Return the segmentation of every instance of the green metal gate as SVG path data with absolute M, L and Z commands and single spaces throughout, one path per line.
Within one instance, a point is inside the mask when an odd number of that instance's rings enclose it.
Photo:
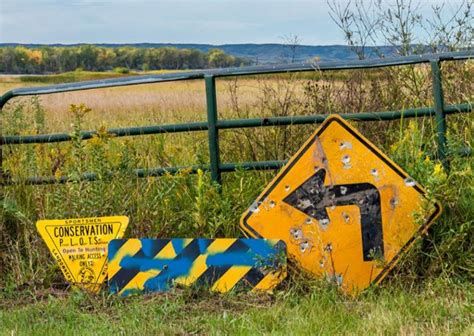
M 216 78 L 267 74 L 338 70 L 365 69 L 430 63 L 432 73 L 434 106 L 424 108 L 363 113 L 349 113 L 341 115 L 344 119 L 362 121 L 375 121 L 434 116 L 436 120 L 437 132 L 437 155 L 445 169 L 449 169 L 448 152 L 446 136 L 447 128 L 446 115 L 451 114 L 472 112 L 472 103 L 451 105 L 445 105 L 442 84 L 440 63 L 444 61 L 466 60 L 474 58 L 474 51 L 459 52 L 356 61 L 307 63 L 246 67 L 174 73 L 72 83 L 32 88 L 20 88 L 9 91 L 0 97 L 0 110 L 12 97 L 50 94 L 64 92 L 134 85 L 174 81 L 205 79 L 207 110 L 207 122 L 198 122 L 113 129 L 107 131 L 117 137 L 167 133 L 202 131 L 207 130 L 210 159 L 209 165 L 201 165 L 177 167 L 162 167 L 151 169 L 135 169 L 136 177 L 157 176 L 167 173 L 175 173 L 184 168 L 194 173 L 200 169 L 211 173 L 212 180 L 221 184 L 221 172 L 231 172 L 239 168 L 249 170 L 279 169 L 287 162 L 283 160 L 225 163 L 220 162 L 219 141 L 219 130 L 241 128 L 308 124 L 321 123 L 328 115 L 314 115 L 222 120 L 218 119 L 216 88 Z M 0 181 L 2 185 L 13 184 L 2 172 L 2 146 L 18 144 L 47 143 L 70 141 L 70 134 L 58 133 L 29 136 L 16 136 L 2 135 L 0 139 Z M 28 177 L 24 184 L 41 184 L 64 183 L 71 180 L 67 177 Z M 96 175 L 92 173 L 85 173 L 82 178 L 86 180 L 96 180 Z M 83 132 L 82 139 L 91 139 L 96 132 Z M 464 149 L 462 153 L 470 155 L 470 149 Z

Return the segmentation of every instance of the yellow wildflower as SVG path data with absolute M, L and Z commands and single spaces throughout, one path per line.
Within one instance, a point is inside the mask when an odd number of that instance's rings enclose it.
M 89 140 L 89 144 L 92 146 L 101 146 L 102 142 L 101 138 L 95 135 Z
M 399 143 L 395 143 L 391 145 L 390 148 L 391 152 L 396 152 L 397 148 L 398 150 Z
M 57 169 L 54 174 L 55 179 L 59 180 L 62 174 L 61 170 L 59 169 Z
M 438 176 L 444 174 L 444 171 L 441 164 L 439 163 L 438 163 L 434 166 L 434 170 L 433 174 Z

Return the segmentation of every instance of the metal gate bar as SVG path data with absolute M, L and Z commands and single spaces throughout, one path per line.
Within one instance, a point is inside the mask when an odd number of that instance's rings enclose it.
M 357 61 L 306 63 L 246 67 L 185 72 L 90 81 L 29 88 L 21 88 L 10 90 L 0 97 L 0 111 L 12 97 L 36 95 L 134 85 L 174 81 L 204 79 L 206 91 L 207 111 L 207 121 L 187 123 L 112 129 L 107 131 L 118 137 L 181 132 L 208 131 L 210 165 L 201 165 L 177 167 L 145 169 L 138 169 L 134 171 L 137 177 L 155 176 L 187 170 L 192 174 L 199 170 L 210 171 L 212 180 L 217 183 L 221 184 L 221 173 L 240 169 L 255 170 L 280 169 L 286 161 L 269 161 L 230 163 L 220 163 L 219 129 L 312 124 L 319 123 L 325 120 L 328 115 L 319 114 L 315 115 L 218 120 L 216 78 L 235 76 L 248 76 L 269 74 L 335 70 L 366 69 L 427 63 L 431 65 L 434 107 L 389 111 L 340 114 L 344 118 L 349 120 L 368 121 L 395 120 L 404 118 L 435 117 L 437 133 L 437 156 L 441 161 L 445 169 L 449 170 L 449 155 L 471 155 L 470 147 L 454 152 L 448 149 L 446 137 L 447 127 L 446 115 L 472 112 L 473 103 L 449 105 L 445 106 L 444 101 L 440 63 L 444 61 L 466 60 L 474 58 L 474 50 L 460 52 L 422 55 Z M 62 133 L 27 136 L 1 135 L 0 140 L 0 184 L 7 185 L 20 183 L 33 184 L 44 184 L 65 183 L 73 180 L 68 177 L 31 177 L 21 181 L 13 181 L 3 174 L 2 145 L 11 145 L 71 141 L 70 135 Z M 93 138 L 96 131 L 82 132 L 82 140 Z M 80 178 L 86 180 L 94 180 L 98 177 L 92 173 L 86 173 Z

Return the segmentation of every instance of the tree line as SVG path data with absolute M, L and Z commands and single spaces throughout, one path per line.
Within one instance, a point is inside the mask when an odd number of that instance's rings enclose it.
M 79 45 L 81 46 L 28 48 L 24 46 L 0 47 L 0 73 L 19 74 L 38 74 L 66 72 L 80 69 L 88 71 L 104 71 L 117 70 L 123 72 L 130 70 L 144 70 L 142 71 L 168 69 L 172 70 L 183 69 L 194 69 L 217 68 L 240 66 L 251 64 L 248 59 L 230 55 L 219 49 L 210 49 L 207 53 L 194 49 L 180 49 L 173 47 L 147 48 L 125 47 L 110 48 L 91 45 Z

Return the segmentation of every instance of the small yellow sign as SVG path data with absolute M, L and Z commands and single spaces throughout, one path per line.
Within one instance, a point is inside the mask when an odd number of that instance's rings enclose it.
M 254 238 L 281 239 L 286 242 L 289 256 L 303 268 L 317 276 L 329 278 L 338 284 L 345 292 L 354 294 L 374 283 L 379 283 L 394 266 L 400 256 L 411 246 L 414 241 L 441 213 L 440 205 L 429 201 L 423 188 L 397 165 L 339 116 L 334 115 L 328 118 L 292 158 L 241 218 L 241 226 L 245 233 Z
M 98 292 L 107 274 L 107 247 L 110 240 L 122 238 L 130 220 L 125 216 L 112 216 L 110 217 L 101 217 L 55 220 L 41 220 L 36 223 L 37 229 L 60 267 L 67 281 L 75 285 L 93 292 Z

